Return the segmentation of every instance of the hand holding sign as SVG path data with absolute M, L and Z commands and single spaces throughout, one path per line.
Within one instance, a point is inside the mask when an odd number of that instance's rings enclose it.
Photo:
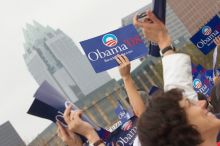
M 96 73 L 102 72 L 112 68 L 118 66 L 118 64 L 115 60 L 115 56 L 118 54 L 126 54 L 126 56 L 130 59 L 128 60 L 133 60 L 143 56 L 147 54 L 148 50 L 133 25 L 129 25 L 124 27 L 123 27 L 105 34 L 101 35 L 97 37 L 80 42 L 81 45 L 85 53 Z
M 219 36 L 215 38 L 214 41 L 214 42 L 219 49 L 220 45 L 220 36 Z
M 77 133 L 86 137 L 87 139 L 91 136 L 95 136 L 99 138 L 98 135 L 92 125 L 91 125 L 87 122 L 84 121 L 80 118 L 82 114 L 82 111 L 78 110 L 74 111 L 70 110 L 72 109 L 72 105 L 69 105 L 66 109 L 64 113 L 64 118 L 65 120 L 68 125 L 68 129 L 72 131 L 73 132 Z
M 165 24 L 166 16 L 166 0 L 152 0 L 153 10 L 153 12 L 158 19 Z M 153 42 L 150 41 L 149 44 L 150 42 L 149 49 L 149 54 L 155 57 L 160 57 L 160 52 L 159 54 L 160 49 L 157 43 Z M 152 21 L 146 17 L 147 15 L 146 13 L 142 13 L 137 16 L 139 21 L 147 21 L 151 23 Z
M 133 20 L 134 25 L 136 25 L 138 27 L 142 28 L 144 35 L 147 39 L 153 42 L 158 43 L 159 47 L 162 49 L 170 45 L 171 44 L 171 40 L 168 34 L 168 31 L 162 21 L 159 20 L 153 13 L 154 12 L 148 11 L 147 14 L 147 18 L 151 20 L 151 21 L 152 22 L 148 21 L 139 22 L 136 17 Z
M 130 77 L 130 70 L 131 66 L 129 61 L 127 57 L 124 55 L 117 55 L 116 60 L 120 66 L 119 67 L 119 71 L 122 78 L 124 80 Z
M 71 109 L 69 109 L 74 111 L 79 109 L 76 106 L 67 100 L 52 86 L 46 81 L 44 81 L 38 89 L 34 95 L 35 99 L 30 108 L 28 111 L 28 115 L 29 114 L 43 118 L 45 118 L 55 122 L 59 121 L 60 124 L 64 127 L 68 127 L 68 126 L 64 119 L 64 114 L 65 109 L 71 105 Z M 110 134 L 108 131 L 100 127 L 99 127 L 95 124 L 84 114 L 80 114 L 80 118 L 84 121 L 88 123 L 96 130 L 98 134 L 103 140 L 107 139 Z M 84 143 L 87 140 L 82 136 L 80 136 L 80 137 Z
M 220 36 L 220 18 L 216 15 L 206 24 L 193 36 L 189 39 L 196 45 L 196 47 L 200 50 L 206 55 L 213 49 L 214 49 L 216 45 L 215 46 L 214 40 L 215 38 Z M 217 42 L 218 44 L 218 41 Z

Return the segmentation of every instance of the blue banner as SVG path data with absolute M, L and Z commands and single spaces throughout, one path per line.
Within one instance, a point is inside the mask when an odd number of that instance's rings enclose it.
M 210 96 L 210 93 L 213 86 L 213 82 L 211 77 L 210 76 L 210 71 L 205 69 L 202 65 L 198 64 L 199 65 L 192 64 L 192 72 L 193 82 L 193 86 L 195 91 L 198 92 L 202 93 L 208 97 Z
M 192 76 L 194 80 L 199 74 L 202 74 L 206 72 L 207 70 L 201 65 L 200 64 L 196 65 L 192 64 Z
M 50 120 L 54 122 L 56 122 L 56 116 L 59 115 L 59 110 L 49 105 L 44 103 L 45 102 L 38 101 L 40 100 L 35 99 L 32 104 L 27 113 L 38 117 L 44 118 Z
M 126 122 L 132 117 L 126 109 L 124 109 L 120 101 L 118 101 L 118 104 L 115 110 L 115 112 L 118 117 L 118 118 L 121 122 L 123 124 Z
M 206 78 L 204 74 L 199 74 L 193 81 L 193 86 L 195 91 L 198 92 L 199 92 L 207 96 L 208 98 L 210 95 L 210 93 L 213 86 L 210 81 Z
M 115 59 L 116 54 L 125 54 L 128 58 L 130 61 L 141 57 L 146 55 L 148 51 L 148 50 L 138 34 L 134 26 L 133 25 L 129 25 L 118 29 L 99 36 L 94 38 L 90 39 L 80 42 L 81 45 L 85 53 L 96 73 L 102 72 L 112 68 L 118 66 L 118 64 Z
M 220 18 L 216 15 L 204 26 L 190 39 L 195 46 L 206 55 L 207 54 L 213 49 L 214 49 L 216 45 L 215 44 L 213 41 L 215 37 L 220 36 Z
M 125 122 L 124 124 L 119 127 L 114 131 L 112 132 L 110 137 L 109 138 L 106 142 L 106 146 L 132 146 L 135 138 L 136 138 L 137 134 L 137 128 L 136 124 L 137 120 L 137 117 L 133 116 L 135 117 L 133 117 Z

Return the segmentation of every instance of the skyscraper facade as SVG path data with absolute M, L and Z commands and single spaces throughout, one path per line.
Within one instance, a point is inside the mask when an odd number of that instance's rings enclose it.
M 178 17 L 182 22 L 187 29 L 192 35 L 196 33 L 200 28 L 201 27 L 206 23 L 214 16 L 220 12 L 220 0 L 167 0 L 168 3 L 171 8 Z
M 5 122 L 4 124 L 0 125 L 0 145 L 3 146 L 26 146 L 24 142 L 18 134 L 14 128 L 9 121 Z
M 38 23 L 34 21 L 34 25 L 27 24 L 26 29 L 23 29 L 24 36 L 25 40 L 24 46 L 25 50 L 25 54 L 23 56 L 29 71 L 37 82 L 40 85 L 45 79 L 66 97 L 74 102 L 81 98 L 82 98 L 111 80 L 110 76 L 105 72 L 97 74 L 95 72 L 89 63 L 87 59 L 80 51 L 72 40 L 71 38 L 70 38 L 60 30 L 55 30 L 48 26 L 44 27 Z

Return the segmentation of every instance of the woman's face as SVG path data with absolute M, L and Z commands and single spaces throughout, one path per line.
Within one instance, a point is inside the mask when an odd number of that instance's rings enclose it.
M 202 134 L 202 133 L 220 129 L 220 120 L 215 117 L 215 115 L 214 115 L 206 109 L 205 102 L 205 100 L 203 104 L 201 101 L 197 102 L 192 102 L 188 99 L 187 98 L 183 98 L 179 103 L 181 107 L 183 107 L 186 113 L 187 117 L 188 120 L 191 125 L 194 125 L 197 130 Z

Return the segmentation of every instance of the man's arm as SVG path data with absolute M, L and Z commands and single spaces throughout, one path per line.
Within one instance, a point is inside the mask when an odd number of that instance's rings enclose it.
M 164 87 L 165 92 L 166 91 L 175 88 L 179 88 L 184 90 L 185 96 L 191 99 L 196 100 L 197 100 L 197 95 L 192 86 L 192 79 L 191 62 L 190 58 L 188 55 L 179 53 L 178 54 L 171 50 L 164 52 L 162 60 L 163 66 Z M 134 19 L 134 23 L 137 27 L 141 27 L 145 37 L 150 41 L 158 43 L 159 46 L 161 51 L 167 47 L 171 45 L 171 39 L 165 26 L 150 10 L 147 14 L 146 21 L 140 22 L 135 18 Z
M 125 86 L 125 89 L 127 93 L 129 100 L 134 112 L 137 117 L 141 117 L 139 116 L 144 112 L 145 108 L 144 102 L 143 101 L 135 86 L 130 73 L 130 63 L 128 59 L 125 55 L 118 55 L 116 59 L 116 60 L 119 64 L 119 71 Z
M 191 61 L 189 56 L 185 54 L 179 53 L 177 53 L 172 55 L 166 56 L 162 59 L 163 68 L 164 84 L 164 90 L 166 91 L 175 88 L 179 88 L 184 90 L 184 96 L 188 98 L 193 100 L 197 100 L 197 95 L 193 88 L 192 77 Z

